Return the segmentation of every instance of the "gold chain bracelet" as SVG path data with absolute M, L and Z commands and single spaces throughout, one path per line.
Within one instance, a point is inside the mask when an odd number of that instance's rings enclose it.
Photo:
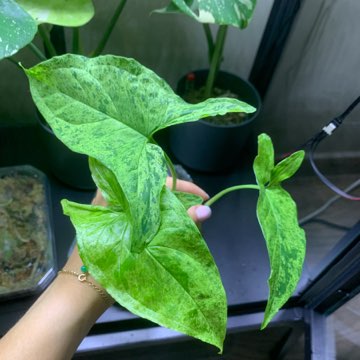
M 115 302 L 114 301 L 110 295 L 104 290 L 94 284 L 94 283 L 87 279 L 88 274 L 87 271 L 85 272 L 78 273 L 74 271 L 70 270 L 64 268 L 57 273 L 62 274 L 76 276 L 78 280 L 82 283 L 85 283 L 98 292 L 98 293 L 109 306 L 113 304 Z M 81 269 L 85 268 L 86 267 L 82 266 Z

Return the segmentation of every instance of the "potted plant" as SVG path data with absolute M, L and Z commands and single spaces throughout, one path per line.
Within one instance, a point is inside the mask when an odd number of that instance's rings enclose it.
M 228 26 L 235 26 L 241 29 L 246 28 L 252 17 L 257 0 L 245 1 L 241 0 L 229 1 L 219 1 L 211 0 L 204 2 L 187 2 L 179 0 L 173 0 L 166 8 L 157 11 L 164 13 L 181 13 L 189 16 L 202 24 L 204 29 L 208 47 L 209 69 L 192 71 L 181 78 L 178 84 L 177 91 L 185 100 L 191 103 L 197 103 L 211 97 L 233 97 L 243 101 L 255 107 L 257 111 L 250 114 L 243 113 L 229 114 L 222 116 L 209 117 L 198 122 L 189 124 L 182 124 L 172 128 L 170 132 L 170 146 L 176 158 L 191 168 L 203 171 L 217 171 L 226 170 L 239 163 L 240 154 L 251 132 L 254 121 L 261 109 L 261 99 L 257 91 L 251 83 L 235 75 L 219 70 L 223 56 L 223 51 L 226 40 Z M 209 23 L 218 25 L 216 35 L 212 35 Z
M 40 62 L 58 55 L 66 53 L 83 53 L 93 57 L 98 55 L 103 51 L 119 17 L 125 6 L 127 0 L 121 0 L 104 26 L 103 33 L 97 45 L 86 53 L 82 45 L 80 28 L 91 20 L 94 16 L 95 12 L 92 0 L 77 0 L 64 2 L 60 0 L 41 1 L 27 0 L 3 0 L 0 5 L 0 60 L 4 58 L 18 65 L 15 55 L 25 47 L 29 48 L 35 55 Z M 50 128 L 38 112 L 38 118 L 41 131 L 41 138 L 45 146 L 48 165 L 54 175 L 67 185 L 82 189 L 95 189 L 88 167 L 87 157 L 73 152 L 63 145 L 54 135 Z M 36 35 L 42 40 L 43 50 L 36 45 L 34 39 Z M 72 36 L 65 37 L 65 29 L 72 31 Z
M 217 267 L 201 234 L 186 212 L 187 207 L 203 201 L 195 195 L 175 192 L 176 176 L 169 158 L 152 138 L 156 132 L 173 125 L 195 121 L 200 118 L 230 112 L 255 112 L 254 108 L 232 98 L 212 98 L 197 104 L 189 104 L 175 94 L 161 78 L 132 59 L 112 56 L 101 56 L 92 59 L 77 55 L 64 55 L 44 62 L 26 70 L 34 102 L 59 139 L 74 151 L 88 155 L 92 176 L 108 203 L 109 207 L 82 205 L 63 199 L 63 208 L 76 228 L 80 256 L 92 275 L 121 305 L 136 314 L 159 324 L 184 333 L 216 346 L 222 351 L 226 328 L 227 310 L 226 297 Z M 288 193 L 282 188 L 281 183 L 295 173 L 305 156 L 302 150 L 274 165 L 274 152 L 270 138 L 263 133 L 258 140 L 258 154 L 253 162 L 257 184 L 237 185 L 223 191 L 208 201 L 209 205 L 231 191 L 245 189 L 258 191 L 257 215 L 265 239 L 270 261 L 269 296 L 263 324 L 264 328 L 293 292 L 300 277 L 305 251 L 305 233 L 298 225 L 295 204 Z M 174 178 L 173 190 L 166 188 L 167 164 Z

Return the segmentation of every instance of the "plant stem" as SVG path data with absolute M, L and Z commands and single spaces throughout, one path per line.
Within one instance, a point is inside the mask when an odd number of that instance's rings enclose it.
M 49 37 L 48 33 L 44 27 L 43 24 L 42 24 L 38 26 L 38 31 L 41 37 L 48 52 L 49 56 L 49 57 L 53 57 L 57 55 L 57 53 Z
M 227 32 L 228 26 L 226 25 L 220 25 L 217 33 L 214 51 L 213 52 L 208 76 L 205 89 L 205 98 L 211 97 L 213 90 L 214 83 L 219 69 L 222 58 L 223 50 Z
M 74 27 L 72 33 L 72 53 L 75 54 L 79 54 L 80 50 L 80 28 L 78 27 Z
M 21 69 L 21 67 L 17 61 L 11 57 L 6 57 L 8 58 L 4 58 L 16 66 Z M 0 207 L 4 206 L 4 205 L 0 203 Z M 5 206 L 7 205 L 6 203 Z
M 91 55 L 93 57 L 100 55 L 105 47 L 108 40 L 110 36 L 123 9 L 127 1 L 128 0 L 121 0 L 118 5 L 113 16 L 112 17 L 107 28 L 106 28 L 102 38 L 99 43 L 97 47 Z
M 170 171 L 170 173 L 172 177 L 172 186 L 171 190 L 173 191 L 177 190 L 176 189 L 177 176 L 175 168 L 173 163 L 167 154 L 164 152 L 165 159 L 168 167 Z
M 214 42 L 213 38 L 209 24 L 205 23 L 204 22 L 203 26 L 208 46 L 208 53 L 209 63 L 211 63 L 211 61 L 214 51 Z
M 67 51 L 65 36 L 65 30 L 63 26 L 53 25 L 50 31 L 48 32 L 50 41 L 54 48 L 57 55 L 67 54 Z
M 30 49 L 39 59 L 39 60 L 44 61 L 47 59 L 45 55 L 43 53 L 35 44 L 31 42 L 31 43 L 28 44 L 28 45 Z
M 211 198 L 205 203 L 205 205 L 210 206 L 213 204 L 223 196 L 233 191 L 244 189 L 251 189 L 260 190 L 260 187 L 257 185 L 245 184 L 247 185 L 239 185 L 227 188 L 221 191 Z

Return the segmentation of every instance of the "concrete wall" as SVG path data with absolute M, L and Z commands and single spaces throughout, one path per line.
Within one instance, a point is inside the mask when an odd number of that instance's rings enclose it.
M 174 87 L 181 76 L 191 70 L 207 67 L 207 47 L 203 30 L 200 24 L 185 16 L 179 15 L 163 15 L 154 13 L 150 15 L 152 9 L 163 7 L 169 1 L 163 0 L 130 0 L 127 4 L 116 28 L 104 52 L 119 55 L 133 57 L 156 72 L 163 77 Z M 252 23 L 246 30 L 240 31 L 235 28 L 229 30 L 224 56 L 223 70 L 234 72 L 242 76 L 247 77 L 252 65 L 273 1 L 259 1 Z M 34 122 L 34 107 L 30 98 L 27 82 L 23 73 L 12 64 L 4 60 L 0 64 L 0 124 Z M 96 17 L 81 30 L 84 42 L 84 48 L 90 50 L 96 45 L 104 27 L 104 23 L 112 14 L 119 0 L 107 0 L 105 5 L 104 0 L 93 1 L 96 7 Z M 29 51 L 25 50 L 15 58 L 22 62 L 25 68 L 35 64 L 36 60 Z
M 303 4 L 272 82 L 265 100 L 259 131 L 266 131 L 272 136 L 279 152 L 287 151 L 301 144 L 333 118 L 344 111 L 350 103 L 360 95 L 360 48 L 359 44 L 360 26 L 360 0 L 304 0 Z M 337 156 L 360 156 L 360 106 L 347 118 L 342 127 L 319 147 L 319 153 L 331 152 Z

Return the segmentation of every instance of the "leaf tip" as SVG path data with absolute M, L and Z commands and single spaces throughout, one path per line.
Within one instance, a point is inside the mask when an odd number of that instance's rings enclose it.
M 66 199 L 62 199 L 61 201 L 61 205 L 63 209 L 63 213 L 66 215 L 68 215 L 68 209 L 69 201 Z
M 278 309 L 274 311 L 273 311 L 270 313 L 266 311 L 265 312 L 264 318 L 260 328 L 260 330 L 264 330 L 268 325 L 278 311 Z

